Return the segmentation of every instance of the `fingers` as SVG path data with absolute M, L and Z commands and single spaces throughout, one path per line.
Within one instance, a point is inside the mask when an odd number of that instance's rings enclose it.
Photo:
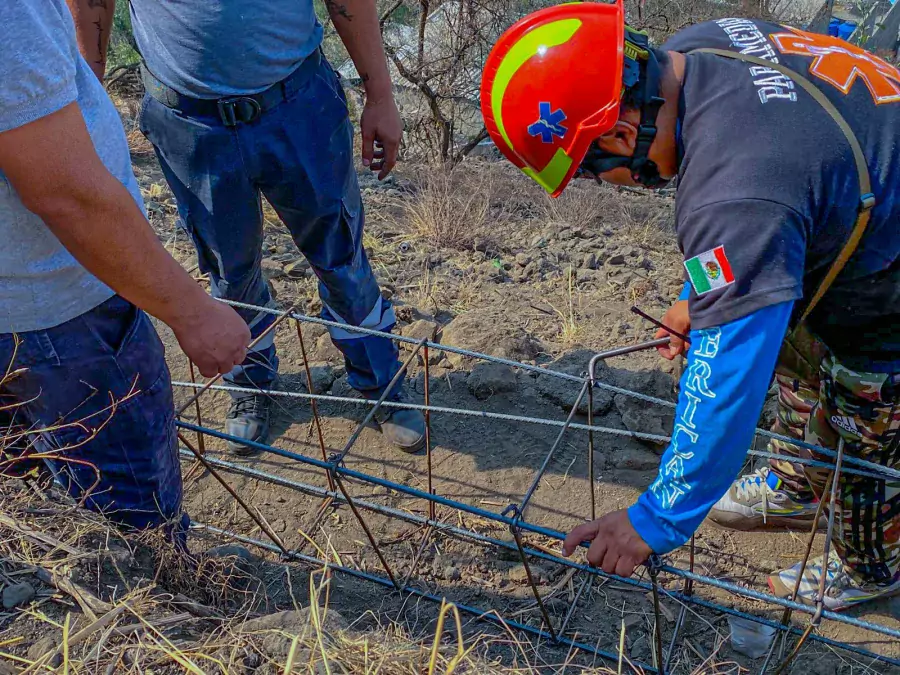
M 399 139 L 389 139 L 380 144 L 384 146 L 382 152 L 383 160 L 382 167 L 378 177 L 379 181 L 385 179 L 393 169 L 396 164 L 399 147 Z
M 374 153 L 375 135 L 374 130 L 368 128 L 364 119 L 362 123 L 362 139 L 361 150 L 362 162 L 365 167 L 370 167 L 374 158 Z
M 656 348 L 660 356 L 668 360 L 672 360 L 675 357 L 670 352 L 671 341 L 670 343 L 657 346 Z M 664 338 L 670 335 L 665 329 L 659 328 L 654 336 L 654 339 L 659 339 Z
M 209 359 L 205 359 L 201 361 L 197 360 L 195 363 L 201 375 L 205 378 L 212 378 L 220 373 L 219 365 L 216 361 Z
M 590 565 L 596 567 L 603 567 L 606 557 L 613 553 L 608 547 L 608 540 L 604 537 L 599 537 L 594 540 L 589 549 L 587 555 L 587 559 Z
M 666 358 L 671 360 L 685 351 L 685 342 L 680 338 L 674 335 L 670 335 L 670 341 L 668 347 L 670 356 Z
M 599 520 L 595 520 L 578 526 L 571 531 L 564 541 L 562 551 L 564 556 L 569 557 L 578 547 L 584 541 L 591 541 L 595 539 L 598 530 Z

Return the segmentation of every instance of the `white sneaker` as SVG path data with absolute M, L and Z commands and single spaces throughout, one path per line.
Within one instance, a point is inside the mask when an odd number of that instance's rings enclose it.
M 782 482 L 767 466 L 752 473 L 744 475 L 734 482 L 727 492 L 713 507 L 708 516 L 711 521 L 728 528 L 745 531 L 761 528 L 807 529 L 811 526 L 818 505 L 816 501 L 803 502 L 795 499 L 785 490 L 781 488 Z M 827 525 L 827 520 L 824 516 L 820 518 L 819 528 L 824 529 Z
M 861 584 L 846 571 L 835 552 L 831 551 L 827 568 L 826 584 L 823 602 L 826 609 L 833 611 L 840 611 L 861 603 L 900 594 L 900 575 L 896 576 L 893 582 L 886 584 Z M 823 556 L 819 556 L 808 562 L 801 581 L 796 600 L 808 605 L 815 605 L 820 581 L 823 571 Z M 802 563 L 798 563 L 790 568 L 774 573 L 768 577 L 768 584 L 773 594 L 779 597 L 789 597 L 793 592 Z

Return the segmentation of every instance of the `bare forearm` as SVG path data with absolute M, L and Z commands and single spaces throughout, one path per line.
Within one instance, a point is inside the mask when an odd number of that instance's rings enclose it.
M 66 0 L 74 19 L 79 48 L 82 54 L 97 76 L 102 81 L 106 66 L 107 56 L 107 49 L 112 26 L 116 0 Z
M 392 96 L 391 82 L 384 50 L 375 0 L 325 0 L 332 21 L 363 81 L 368 99 L 386 99 Z
M 123 297 L 173 327 L 201 312 L 208 298 L 203 290 L 169 254 L 161 244 L 127 189 L 108 173 L 79 193 L 67 195 L 45 203 L 39 209 L 43 220 L 68 251 L 90 272 Z

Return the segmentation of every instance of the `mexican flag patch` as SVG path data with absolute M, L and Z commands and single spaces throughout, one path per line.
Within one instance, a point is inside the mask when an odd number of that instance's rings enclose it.
M 727 286 L 735 282 L 730 264 L 725 254 L 724 246 L 720 246 L 687 260 L 684 264 L 695 292 L 699 295 Z

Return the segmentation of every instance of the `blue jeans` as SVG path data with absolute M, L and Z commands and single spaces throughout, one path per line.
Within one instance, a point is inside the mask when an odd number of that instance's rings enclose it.
M 261 272 L 263 229 L 261 194 L 273 206 L 317 276 L 324 318 L 345 324 L 389 331 L 396 324 L 391 304 L 383 300 L 362 244 L 364 216 L 353 158 L 353 134 L 343 89 L 329 63 L 316 51 L 285 86 L 285 100 L 250 123 L 226 127 L 219 117 L 189 116 L 146 95 L 139 116 L 139 127 L 154 147 L 169 186 L 176 197 L 181 224 L 195 243 L 201 271 L 209 275 L 213 296 L 258 306 L 273 307 L 273 301 Z M 330 337 L 345 356 L 350 386 L 374 396 L 382 392 L 399 368 L 397 345 L 392 340 L 333 329 Z M 268 335 L 248 356 L 247 360 L 224 379 L 236 385 L 266 387 L 276 378 L 278 362 L 272 337 Z M 252 310 L 238 310 L 256 338 L 275 320 L 273 315 Z
M 94 309 L 55 328 L 16 334 L 0 334 L 0 406 L 0 427 L 33 431 L 19 442 L 51 457 L 45 461 L 74 499 L 85 499 L 85 505 L 118 523 L 140 529 L 180 520 L 179 526 L 187 524 L 182 512 L 182 483 L 176 439 L 172 391 L 162 343 L 145 313 L 117 295 Z M 10 376 L 1 378 L 11 364 Z

